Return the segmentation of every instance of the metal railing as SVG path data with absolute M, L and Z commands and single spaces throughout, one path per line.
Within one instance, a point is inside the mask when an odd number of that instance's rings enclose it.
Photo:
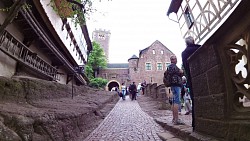
M 59 78 L 57 74 L 57 69 L 45 61 L 41 58 L 34 52 L 33 52 L 21 42 L 8 32 L 6 31 L 5 30 L 1 36 L 0 34 L 0 50 L 1 50 L 12 58 L 19 62 L 20 62 L 39 72 L 53 80 L 59 80 Z

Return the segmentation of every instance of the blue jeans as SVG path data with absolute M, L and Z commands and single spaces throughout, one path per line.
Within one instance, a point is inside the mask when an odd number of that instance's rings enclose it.
M 180 99 L 181 87 L 177 86 L 171 86 L 171 90 L 173 94 L 173 103 L 176 104 L 180 105 L 181 101 L 180 103 Z
M 122 90 L 123 99 L 125 99 L 126 91 L 127 90 Z

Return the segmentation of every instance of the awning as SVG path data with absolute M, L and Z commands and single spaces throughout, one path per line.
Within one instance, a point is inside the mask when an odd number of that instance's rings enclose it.
M 176 13 L 177 13 L 178 10 L 183 0 L 172 0 L 172 1 L 168 10 L 167 15 L 167 16 L 171 15 L 169 14 L 173 12 Z

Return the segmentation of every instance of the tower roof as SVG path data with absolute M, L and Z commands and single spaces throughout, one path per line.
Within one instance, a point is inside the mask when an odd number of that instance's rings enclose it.
M 132 57 L 128 59 L 128 61 L 132 59 L 140 59 L 135 55 L 132 56 Z

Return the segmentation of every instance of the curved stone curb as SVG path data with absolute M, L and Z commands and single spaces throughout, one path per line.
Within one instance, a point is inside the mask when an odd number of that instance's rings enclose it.
M 199 133 L 194 132 L 192 131 L 192 127 L 187 125 L 176 125 L 167 122 L 166 118 L 162 117 L 163 118 L 154 118 L 155 122 L 162 126 L 164 129 L 172 133 L 174 133 L 174 136 L 180 137 L 182 139 L 186 141 L 218 141 L 217 139 L 206 136 Z M 159 137 L 163 140 L 165 140 L 169 141 L 168 138 L 163 138 L 164 136 Z

